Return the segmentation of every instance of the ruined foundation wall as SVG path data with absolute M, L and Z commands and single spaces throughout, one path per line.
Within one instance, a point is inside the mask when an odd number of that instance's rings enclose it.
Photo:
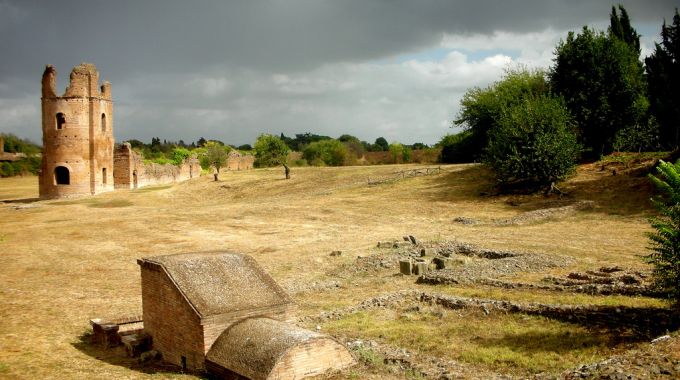
M 182 367 L 182 357 L 185 358 L 186 367 L 190 369 L 200 369 L 204 367 L 205 357 L 202 329 L 200 323 L 200 318 L 186 300 L 160 265 L 141 261 L 142 294 L 144 330 L 151 335 L 153 348 L 160 352 L 164 360 Z
M 225 169 L 230 171 L 235 170 L 247 170 L 253 168 L 254 160 L 254 155 L 243 155 L 236 151 L 232 151 L 229 156 L 227 160 Z
M 115 150 L 114 157 L 114 167 L 115 189 L 132 189 L 140 187 L 161 185 L 165 184 L 181 182 L 188 179 L 200 176 L 201 169 L 200 164 L 196 155 L 190 156 L 182 165 L 178 166 L 171 164 L 164 164 L 144 163 L 140 153 L 133 150 L 129 143 L 123 143 Z

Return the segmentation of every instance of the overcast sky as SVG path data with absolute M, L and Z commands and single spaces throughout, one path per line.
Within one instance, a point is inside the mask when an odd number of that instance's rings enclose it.
M 68 1 L 0 0 L 0 130 L 41 142 L 40 80 L 46 64 L 52 64 L 57 69 L 57 92 L 65 91 L 71 69 L 83 62 L 93 63 L 100 73 L 100 82 L 111 81 L 114 104 L 113 125 L 117 142 L 135 138 L 149 143 L 152 137 L 190 142 L 203 137 L 237 145 L 253 142 L 260 133 L 293 135 L 308 132 L 336 137 L 347 132 L 371 143 L 378 137 L 409 144 L 420 142 L 433 145 L 445 134 L 459 131 L 450 127 L 463 94 L 472 86 L 483 87 L 499 78 L 504 67 L 513 62 L 548 68 L 555 44 L 571 30 L 579 31 L 584 25 L 607 29 L 612 2 L 595 0 L 491 1 L 362 0 L 200 1 Z M 671 23 L 677 1 L 622 1 L 639 33 L 643 35 L 643 57 L 651 53 L 665 17 Z

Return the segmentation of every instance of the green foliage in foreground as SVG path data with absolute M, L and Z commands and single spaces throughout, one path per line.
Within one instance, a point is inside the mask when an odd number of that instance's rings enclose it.
M 519 104 L 503 109 L 496 127 L 489 132 L 489 144 L 483 157 L 483 162 L 490 166 L 497 180 L 502 183 L 530 180 L 547 185 L 560 180 L 572 172 L 582 148 L 578 143 L 572 119 L 562 100 L 549 94 L 539 95 L 533 98 L 527 97 Z
M 655 185 L 663 194 L 653 201 L 662 216 L 658 218 L 650 218 L 651 227 L 656 231 L 645 234 L 650 240 L 649 248 L 653 253 L 643 257 L 644 261 L 654 266 L 654 286 L 668 295 L 668 299 L 680 308 L 680 169 L 680 159 L 674 165 L 660 160 L 656 171 L 664 178 L 657 178 L 649 173 L 649 177 Z

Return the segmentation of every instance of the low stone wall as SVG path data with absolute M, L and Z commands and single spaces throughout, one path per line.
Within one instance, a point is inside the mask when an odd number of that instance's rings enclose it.
M 188 179 L 200 176 L 201 170 L 200 164 L 197 156 L 193 155 L 184 161 L 183 165 L 177 166 L 170 164 L 163 165 L 152 163 L 145 164 L 140 154 L 132 149 L 129 143 L 124 143 L 115 149 L 114 154 L 114 183 L 115 189 L 133 189 L 148 186 L 153 186 L 181 182 Z
M 229 156 L 227 160 L 225 169 L 230 171 L 235 170 L 245 170 L 252 169 L 254 164 L 254 156 L 249 154 L 243 155 L 236 151 L 232 151 Z

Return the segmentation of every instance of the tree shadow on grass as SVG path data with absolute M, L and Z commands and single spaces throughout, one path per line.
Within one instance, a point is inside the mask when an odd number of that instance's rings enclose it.
M 39 201 L 39 198 L 24 198 L 22 199 L 0 199 L 0 202 L 5 203 L 19 203 L 26 204 L 33 203 Z
M 582 350 L 594 347 L 611 346 L 622 342 L 617 341 L 617 337 L 613 334 L 603 334 L 599 332 L 581 332 L 575 333 L 567 331 L 530 331 L 521 333 L 505 333 L 499 336 L 487 338 L 481 338 L 477 343 L 479 346 L 487 348 L 504 347 L 509 349 L 514 352 L 526 355 L 542 354 L 547 352 L 556 354 L 562 356 L 574 351 Z
M 124 367 L 141 373 L 150 374 L 161 374 L 176 375 L 185 374 L 194 376 L 200 379 L 211 380 L 217 380 L 218 378 L 209 373 L 184 369 L 178 366 L 165 362 L 161 360 L 144 363 L 140 363 L 139 358 L 132 358 L 127 356 L 122 345 L 117 347 L 107 348 L 97 344 L 91 331 L 78 336 L 78 341 L 70 344 L 75 348 L 81 352 L 97 360 L 116 366 Z

